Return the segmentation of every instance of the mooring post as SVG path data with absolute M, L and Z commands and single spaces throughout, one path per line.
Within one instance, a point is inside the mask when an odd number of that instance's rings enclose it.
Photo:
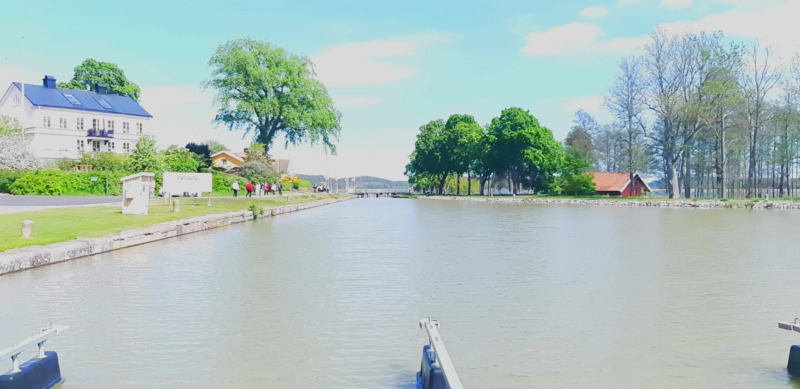
M 173 212 L 177 213 L 180 212 L 180 200 L 177 200 L 177 199 L 173 201 Z
M 24 220 L 22 223 L 22 235 L 21 233 L 22 238 L 30 238 L 32 234 L 34 223 L 32 220 Z

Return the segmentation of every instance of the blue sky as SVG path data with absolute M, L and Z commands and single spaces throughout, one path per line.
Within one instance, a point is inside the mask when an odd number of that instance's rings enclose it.
M 472 114 L 484 124 L 506 107 L 519 106 L 529 110 L 561 140 L 567 134 L 574 112 L 582 107 L 602 120 L 610 119 L 602 106 L 602 97 L 609 88 L 619 59 L 641 47 L 656 25 L 673 31 L 722 29 L 733 40 L 759 39 L 789 58 L 796 49 L 794 39 L 800 34 L 793 18 L 800 13 L 800 0 L 692 0 L 528 1 L 336 1 L 229 1 L 204 4 L 194 1 L 0 1 L 0 80 L 3 89 L 14 79 L 38 84 L 45 73 L 64 81 L 72 77 L 72 68 L 88 57 L 119 64 L 131 80 L 142 86 L 142 105 L 155 115 L 153 126 L 161 146 L 216 139 L 236 150 L 245 147 L 250 138 L 213 125 L 213 91 L 203 91 L 199 84 L 211 73 L 206 61 L 221 42 L 238 37 L 258 38 L 311 58 L 343 116 L 338 156 L 326 156 L 321 148 L 300 147 L 284 149 L 282 141 L 275 144 L 274 156 L 291 158 L 296 172 L 339 176 L 372 175 L 400 180 L 420 124 L 456 113 Z

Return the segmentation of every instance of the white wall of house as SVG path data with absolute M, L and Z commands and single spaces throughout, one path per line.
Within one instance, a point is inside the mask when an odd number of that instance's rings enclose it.
M 30 147 L 33 153 L 42 159 L 80 158 L 82 152 L 102 151 L 104 152 L 127 153 L 133 150 L 136 142 L 140 136 L 155 136 L 154 130 L 150 126 L 151 118 L 102 112 L 34 106 L 26 99 L 21 98 L 21 91 L 12 85 L 0 102 L 0 114 L 18 118 L 31 142 Z M 102 131 L 115 130 L 112 137 L 88 136 L 91 129 Z

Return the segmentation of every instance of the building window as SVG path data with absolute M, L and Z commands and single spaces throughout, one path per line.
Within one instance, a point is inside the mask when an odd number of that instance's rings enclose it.
M 14 96 L 13 99 L 13 104 L 14 106 L 18 106 L 20 103 L 20 97 L 18 96 Z
M 111 131 L 115 130 L 114 129 L 114 121 L 109 120 L 107 123 L 107 129 Z
M 51 127 L 51 117 L 49 116 L 44 116 L 43 119 L 43 126 L 47 128 Z
M 77 149 L 79 152 L 83 152 L 85 149 L 85 144 L 84 140 L 77 140 Z
M 90 143 L 92 143 L 92 148 L 94 152 L 99 152 L 100 150 L 100 143 L 96 141 Z
M 108 145 L 108 151 L 111 152 L 115 151 L 115 146 L 114 142 L 109 142 Z
M 138 134 L 142 134 L 143 132 L 143 128 L 142 123 L 136 123 L 136 126 Z
M 92 129 L 95 130 L 99 128 L 100 126 L 99 119 L 92 119 Z
M 68 128 L 67 127 L 67 119 L 63 117 L 60 117 L 59 120 L 59 128 L 64 129 Z
M 126 142 L 124 143 L 123 144 L 123 150 L 126 154 L 130 152 L 130 144 Z
M 122 123 L 123 133 L 129 133 L 129 122 L 124 122 Z
M 76 126 L 78 130 L 83 130 L 84 128 L 84 122 L 83 118 L 77 118 L 76 122 Z

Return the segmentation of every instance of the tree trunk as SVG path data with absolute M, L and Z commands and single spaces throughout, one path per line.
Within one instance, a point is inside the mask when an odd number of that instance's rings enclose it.
M 511 174 L 509 172 L 508 177 L 508 188 L 512 195 L 513 197 L 516 193 L 515 192 L 515 189 L 512 180 Z
M 754 196 L 757 190 L 756 185 L 757 185 L 756 178 L 756 143 L 757 135 L 758 131 L 757 126 L 751 126 L 750 143 L 749 157 L 748 172 L 748 181 L 746 195 L 749 198 Z
M 669 198 L 680 198 L 680 188 L 678 182 L 678 175 L 677 171 L 676 166 L 677 161 L 674 161 L 668 165 L 670 165 L 667 170 L 668 175 L 667 175 Z
M 720 137 L 718 160 L 719 159 L 718 177 L 717 177 L 719 189 L 719 194 L 720 198 L 727 198 L 726 187 L 727 184 L 726 179 L 726 166 L 727 168 L 725 129 L 725 118 L 724 113 L 721 118 Z
M 459 196 L 460 196 L 460 181 L 461 175 L 459 172 L 456 177 L 456 195 Z
M 690 162 L 691 154 L 689 146 L 685 146 L 685 150 L 683 152 L 683 170 L 684 198 L 691 198 L 691 166 Z
M 447 175 L 446 173 L 441 175 L 443 176 L 440 178 L 439 187 L 438 189 L 439 195 L 443 195 L 444 191 L 445 182 L 446 182 Z
M 468 176 L 468 191 L 467 196 L 471 196 L 471 172 L 469 171 L 467 172 Z

